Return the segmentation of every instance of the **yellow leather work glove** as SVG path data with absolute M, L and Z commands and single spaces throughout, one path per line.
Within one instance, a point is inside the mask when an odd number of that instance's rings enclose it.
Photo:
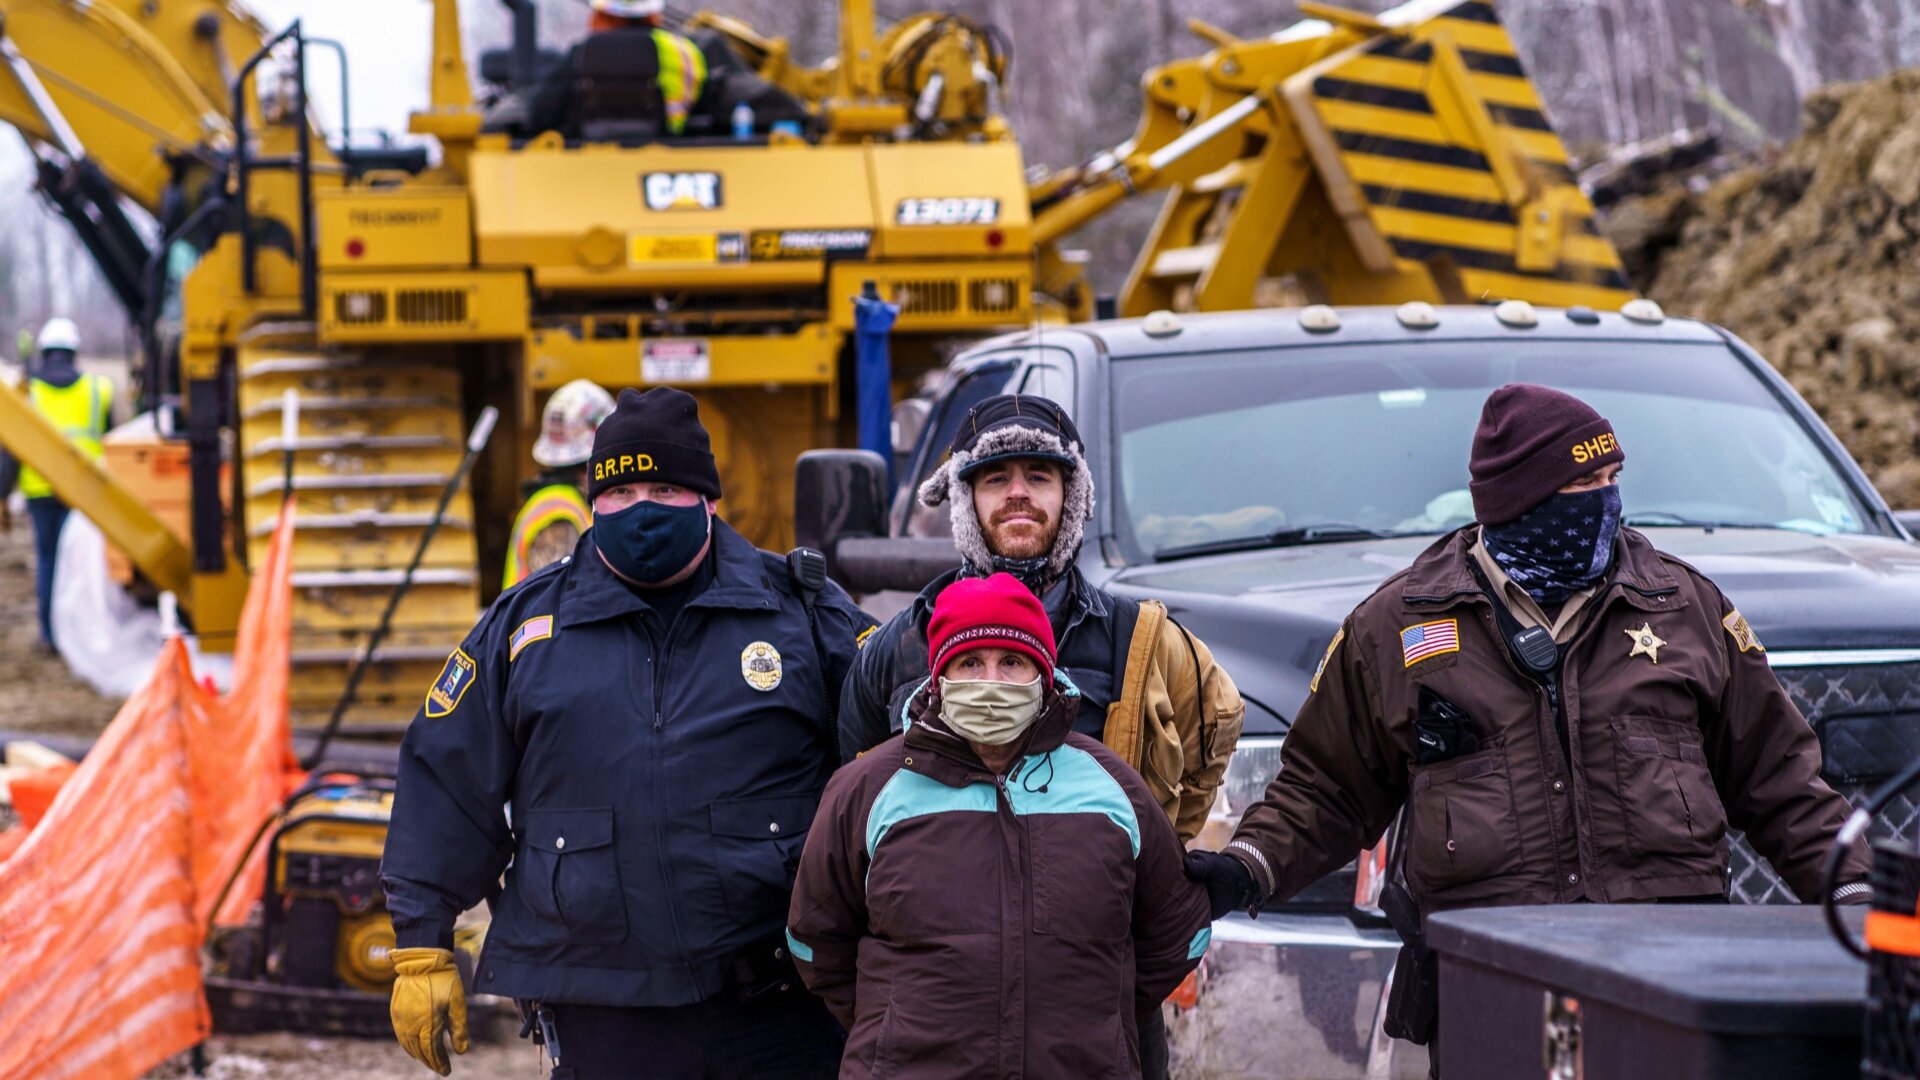
M 406 1052 L 442 1076 L 450 1075 L 451 1067 L 446 1047 L 449 1040 L 454 1053 L 465 1054 L 469 1048 L 466 1008 L 463 987 L 451 950 L 418 947 L 393 950 L 390 955 L 396 972 L 390 1003 L 391 1020 L 399 1043 Z

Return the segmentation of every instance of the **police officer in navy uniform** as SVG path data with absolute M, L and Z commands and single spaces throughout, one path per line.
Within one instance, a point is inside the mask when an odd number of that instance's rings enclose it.
M 596 434 L 587 487 L 596 518 L 571 555 L 503 594 L 446 663 L 404 740 L 382 877 L 397 939 L 392 1013 L 397 1037 L 408 1052 L 444 1076 L 467 1044 L 463 987 L 451 949 L 455 918 L 490 897 L 493 917 L 471 990 L 515 998 L 536 1020 L 559 1078 L 634 1076 L 681 1078 L 833 1076 L 844 1034 L 792 975 L 781 935 L 790 889 L 817 800 L 836 761 L 831 695 L 853 660 L 856 637 L 874 625 L 836 585 L 808 590 L 785 558 L 758 550 L 713 514 L 722 488 L 694 398 L 668 387 L 626 392 Z

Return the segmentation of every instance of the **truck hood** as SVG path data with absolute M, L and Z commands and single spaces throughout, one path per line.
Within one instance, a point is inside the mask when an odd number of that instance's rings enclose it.
M 1248 700 L 1248 733 L 1282 731 L 1304 698 L 1308 682 L 1335 630 L 1353 608 L 1434 542 L 1431 536 L 1306 546 L 1228 555 L 1123 569 L 1105 583 L 1113 591 L 1136 598 L 1163 599 L 1180 622 L 1206 641 Z M 1920 544 L 1876 536 L 1819 536 L 1786 530 L 1655 528 L 1642 529 L 1658 548 L 1687 561 L 1715 582 L 1742 612 L 1771 653 L 1808 650 L 1920 648 Z

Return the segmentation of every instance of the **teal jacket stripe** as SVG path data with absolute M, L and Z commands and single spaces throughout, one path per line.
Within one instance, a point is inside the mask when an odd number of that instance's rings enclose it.
M 1211 926 L 1200 928 L 1194 936 L 1187 952 L 1187 959 L 1192 960 L 1203 956 L 1210 944 L 1211 934 Z M 794 943 L 796 956 L 800 948 L 798 943 Z M 804 959 L 811 959 L 811 949 L 808 954 Z
M 1102 814 L 1127 833 L 1133 855 L 1137 858 L 1142 844 L 1139 826 L 1132 805 L 1117 780 L 1090 754 L 1071 746 L 1061 746 L 1050 754 L 1025 757 L 1006 788 L 1014 814 Z M 866 836 L 869 864 L 889 829 L 915 817 L 951 812 L 995 812 L 996 804 L 994 786 L 983 782 L 956 788 L 903 768 L 892 776 L 876 798 L 869 813 Z M 1043 786 L 1029 789 L 1032 779 L 1052 769 Z
M 1010 778 L 1006 788 L 1016 814 L 1102 814 L 1127 833 L 1135 859 L 1141 851 L 1141 832 L 1132 804 L 1118 781 L 1091 754 L 1067 744 L 1050 753 L 1025 758 L 1015 778 Z
M 870 864 L 880 842 L 890 829 L 904 821 L 917 817 L 950 812 L 996 812 L 996 798 L 992 784 L 973 784 L 960 788 L 955 788 L 910 770 L 900 769 L 888 781 L 870 808 L 866 832 L 866 845 Z
M 811 962 L 815 959 L 813 949 L 797 939 L 789 928 L 785 933 L 786 939 L 793 957 L 804 962 Z

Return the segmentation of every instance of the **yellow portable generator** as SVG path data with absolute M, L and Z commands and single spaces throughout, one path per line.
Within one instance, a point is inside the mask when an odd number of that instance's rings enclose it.
M 394 976 L 390 955 L 395 940 L 378 875 L 394 797 L 392 778 L 334 771 L 316 774 L 286 801 L 280 814 L 266 825 L 268 872 L 261 903 L 245 925 L 215 928 L 208 941 L 207 993 L 217 1031 L 240 1034 L 268 1030 L 386 1037 L 392 1034 L 387 1003 Z M 469 985 L 484 929 L 457 931 L 455 950 L 465 985 Z M 474 1024 L 482 1027 L 488 1010 L 469 1005 Z

